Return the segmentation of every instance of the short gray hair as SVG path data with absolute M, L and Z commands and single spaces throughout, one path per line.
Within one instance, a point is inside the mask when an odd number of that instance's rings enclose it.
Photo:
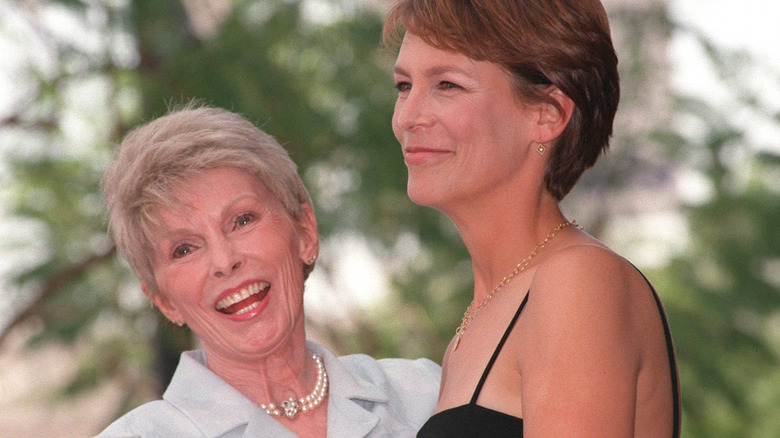
M 297 224 L 302 218 L 302 204 L 312 205 L 311 198 L 297 172 L 297 167 L 285 149 L 272 137 L 255 126 L 241 115 L 222 109 L 191 103 L 130 131 L 120 145 L 113 163 L 103 176 L 102 185 L 107 209 L 109 230 L 121 255 L 125 258 L 140 280 L 154 293 L 158 292 L 149 256 L 152 248 L 152 230 L 159 223 L 154 211 L 157 207 L 168 207 L 178 203 L 171 191 L 178 182 L 209 169 L 228 167 L 242 170 L 256 177 L 279 201 L 287 215 Z M 304 279 L 312 271 L 313 265 L 304 265 Z

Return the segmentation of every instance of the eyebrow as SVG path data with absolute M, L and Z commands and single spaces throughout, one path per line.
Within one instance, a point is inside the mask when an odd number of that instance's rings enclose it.
M 162 239 L 171 239 L 175 238 L 179 235 L 191 234 L 195 233 L 189 226 L 185 226 L 177 228 L 171 228 L 167 226 L 168 225 L 163 223 L 158 227 L 158 232 L 162 234 Z M 250 200 L 258 202 L 267 208 L 268 208 L 267 203 L 258 197 L 253 193 L 245 193 L 238 196 L 220 211 L 220 216 L 224 217 L 228 211 L 234 208 L 238 204 L 243 201 Z M 182 203 L 181 207 L 185 209 L 190 208 L 189 204 Z
M 428 76 L 435 76 L 447 73 L 456 73 L 466 75 L 468 75 L 468 73 L 462 69 L 456 67 L 448 66 L 434 66 L 425 70 L 424 73 Z M 394 73 L 406 76 L 410 76 L 407 70 L 402 67 L 396 64 L 393 69 Z

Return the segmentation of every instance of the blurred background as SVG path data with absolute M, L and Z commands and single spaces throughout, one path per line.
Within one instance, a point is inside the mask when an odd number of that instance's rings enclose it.
M 136 281 L 107 238 L 99 181 L 118 141 L 131 128 L 193 98 L 241 113 L 278 139 L 289 150 L 313 196 L 322 238 L 321 255 L 306 292 L 309 335 L 340 353 L 364 352 L 377 357 L 430 357 L 438 362 L 471 296 L 471 265 L 454 227 L 441 213 L 413 205 L 405 195 L 406 170 L 389 125 L 395 96 L 390 70 L 395 56 L 378 45 L 386 0 L 4 0 L 0 5 L 0 373 L 0 437 L 91 436 L 130 408 L 161 395 L 182 351 L 198 345 L 188 332 L 164 320 L 143 296 Z M 619 57 L 623 92 L 611 150 L 564 201 L 565 213 L 643 269 L 664 300 L 677 350 L 682 383 L 684 437 L 780 437 L 780 205 L 780 5 L 771 0 L 605 0 Z

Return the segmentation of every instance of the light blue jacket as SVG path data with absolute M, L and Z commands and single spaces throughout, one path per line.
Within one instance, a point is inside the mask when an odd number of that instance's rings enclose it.
M 437 402 L 441 368 L 430 360 L 386 359 L 377 360 L 365 355 L 335 356 L 325 348 L 313 342 L 308 342 L 309 350 L 322 357 L 329 377 L 327 436 L 336 438 L 365 437 L 414 437 L 421 426 L 434 412 Z M 144 404 L 120 418 L 99 434 L 98 438 L 141 437 L 147 438 L 204 437 L 258 437 L 293 438 L 297 436 L 207 368 L 204 350 L 184 352 L 176 371 L 162 399 Z

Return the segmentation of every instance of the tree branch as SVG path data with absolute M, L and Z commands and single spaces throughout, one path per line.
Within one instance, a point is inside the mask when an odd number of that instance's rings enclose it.
M 15 326 L 21 323 L 34 314 L 34 309 L 41 303 L 57 293 L 66 285 L 86 272 L 93 266 L 109 259 L 114 255 L 116 250 L 113 245 L 106 250 L 100 253 L 93 254 L 77 263 L 67 266 L 47 279 L 34 300 L 25 306 L 0 333 L 0 345 L 1 347 L 5 339 Z

